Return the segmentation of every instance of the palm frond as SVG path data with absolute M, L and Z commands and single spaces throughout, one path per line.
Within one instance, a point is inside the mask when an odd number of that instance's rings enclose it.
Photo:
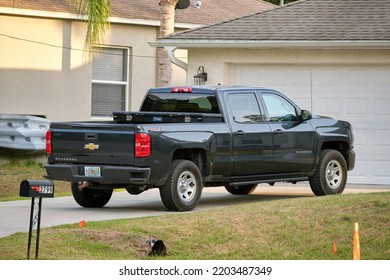
M 80 14 L 86 16 L 88 24 L 87 27 L 87 31 L 85 43 L 85 49 L 90 50 L 95 46 L 101 44 L 107 31 L 109 27 L 109 19 L 111 11 L 111 0 L 70 0 L 72 4 L 77 10 Z

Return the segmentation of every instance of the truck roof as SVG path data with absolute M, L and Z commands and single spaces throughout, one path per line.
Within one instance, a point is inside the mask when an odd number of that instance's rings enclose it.
M 161 87 L 151 88 L 148 93 L 163 93 L 178 92 L 187 93 L 185 92 L 191 93 L 189 92 L 196 93 L 209 93 L 207 94 L 213 93 L 217 90 L 236 89 L 264 89 L 263 87 L 249 86 L 251 87 L 243 86 L 232 86 L 212 85 L 192 85 L 188 86 L 171 86 Z

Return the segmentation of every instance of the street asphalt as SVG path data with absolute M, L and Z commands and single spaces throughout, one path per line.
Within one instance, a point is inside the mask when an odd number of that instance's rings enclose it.
M 95 209 L 81 207 L 74 201 L 73 197 L 43 198 L 41 205 L 41 228 L 65 224 L 79 223 L 81 221 L 96 221 L 162 215 L 168 213 L 162 203 L 157 189 L 153 189 L 145 192 L 139 195 L 130 195 L 126 191 L 120 192 L 115 192 L 106 207 Z M 211 188 L 204 188 L 199 204 L 194 211 L 200 211 L 215 208 L 245 203 L 277 199 L 282 199 L 298 197 L 309 197 L 314 196 L 308 184 L 306 183 L 291 184 L 279 183 L 272 187 L 261 183 L 251 195 L 243 196 L 237 196 L 229 194 L 223 187 Z M 31 207 L 31 199 L 0 203 L 0 238 L 19 232 L 28 232 L 29 228 Z M 390 191 L 390 185 L 355 185 L 349 184 L 343 193 L 381 192 Z M 38 211 L 35 205 L 34 212 L 34 216 Z M 33 228 L 36 229 L 37 223 Z M 34 202 L 38 202 L 37 198 Z

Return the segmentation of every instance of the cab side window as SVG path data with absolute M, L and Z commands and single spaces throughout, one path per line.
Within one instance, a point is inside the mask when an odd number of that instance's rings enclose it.
M 262 121 L 262 118 L 257 100 L 254 93 L 237 93 L 233 94 L 228 94 L 228 98 L 234 121 L 240 123 L 257 123 Z
M 267 121 L 276 122 L 293 121 L 297 121 L 297 114 L 294 106 L 290 102 L 282 97 L 276 94 L 268 93 L 263 93 L 262 95 L 266 108 L 268 115 Z

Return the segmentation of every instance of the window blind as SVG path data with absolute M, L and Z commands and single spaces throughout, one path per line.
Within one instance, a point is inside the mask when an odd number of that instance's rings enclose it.
M 92 89 L 91 112 L 92 116 L 112 116 L 112 111 L 121 111 L 125 110 L 127 85 L 127 57 L 128 49 L 111 48 L 97 48 L 92 61 Z

